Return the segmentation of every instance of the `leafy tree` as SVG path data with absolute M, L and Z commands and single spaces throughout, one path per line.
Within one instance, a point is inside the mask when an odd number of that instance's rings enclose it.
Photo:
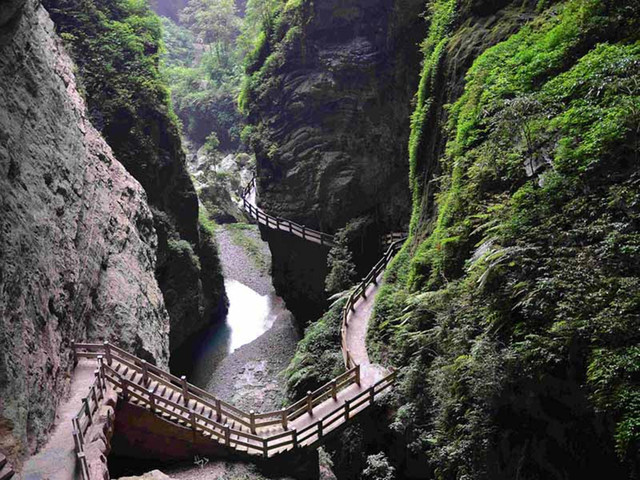
M 395 480 L 395 468 L 389 464 L 388 460 L 383 452 L 377 454 L 368 456 L 367 461 L 367 466 L 362 473 L 363 480 Z
M 236 8 L 234 0 L 191 0 L 180 15 L 181 22 L 192 30 L 200 41 L 206 44 L 217 44 L 226 49 L 232 46 L 240 30 L 241 20 L 237 15 Z

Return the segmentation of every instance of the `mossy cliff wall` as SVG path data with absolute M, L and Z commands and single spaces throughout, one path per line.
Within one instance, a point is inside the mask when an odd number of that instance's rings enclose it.
M 74 75 L 74 65 L 66 53 L 46 11 L 34 0 L 2 2 L 0 15 L 0 450 L 14 461 L 41 445 L 55 418 L 55 408 L 67 389 L 73 364 L 71 341 L 111 341 L 149 361 L 166 368 L 169 358 L 169 318 L 155 277 L 157 240 L 153 217 L 143 188 L 116 159 L 108 145 L 91 124 Z
M 160 50 L 162 30 L 160 21 L 145 2 L 126 0 L 85 1 L 75 0 L 46 0 L 42 3 L 48 9 L 76 64 L 92 121 L 112 147 L 117 158 L 144 187 L 154 214 L 154 222 L 158 235 L 158 260 L 156 273 L 171 319 L 171 351 L 175 350 L 188 338 L 223 316 L 227 304 L 222 275 L 215 244 L 206 229 L 199 225 L 199 209 L 197 196 L 185 165 L 185 154 L 182 148 L 177 119 L 171 109 L 168 91 L 159 73 Z
M 423 45 L 424 63 L 413 116 L 409 155 L 413 208 L 410 239 L 390 269 L 382 294 L 378 297 L 370 342 L 379 360 L 402 368 L 393 429 L 406 439 L 407 453 L 394 459 L 404 476 L 419 475 L 407 467 L 410 458 L 424 458 L 435 478 L 503 479 L 512 478 L 639 478 L 640 426 L 639 352 L 640 297 L 638 136 L 640 120 L 639 85 L 640 76 L 639 3 L 630 1 L 493 2 L 438 0 L 429 3 L 429 29 Z
M 378 246 L 376 237 L 382 232 L 407 228 L 410 207 L 406 163 L 410 105 L 419 69 L 418 43 L 423 25 L 419 15 L 423 8 L 422 0 L 387 1 L 383 0 L 276 2 L 255 51 L 249 61 L 249 77 L 241 98 L 242 107 L 248 112 L 250 127 L 244 131 L 251 140 L 257 156 L 260 205 L 269 212 L 330 233 L 342 228 L 351 218 L 371 216 L 373 226 L 361 234 L 358 244 Z M 326 250 L 307 246 L 283 235 L 266 233 L 273 252 L 274 279 L 276 286 L 298 317 L 309 307 L 323 308 Z M 369 263 L 371 252 L 359 249 L 354 252 L 359 263 Z M 308 273 L 304 263 L 291 261 L 290 255 L 299 260 L 307 258 L 314 267 Z

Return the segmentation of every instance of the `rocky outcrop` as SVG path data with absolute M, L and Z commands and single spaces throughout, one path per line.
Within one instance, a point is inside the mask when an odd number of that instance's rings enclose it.
M 110 148 L 89 122 L 82 97 L 78 93 L 71 60 L 64 51 L 45 10 L 34 0 L 3 2 L 0 6 L 0 401 L 0 450 L 14 458 L 37 447 L 52 423 L 57 402 L 68 387 L 74 357 L 69 344 L 74 340 L 109 340 L 161 366 L 167 366 L 169 318 L 155 277 L 157 238 L 144 190 L 115 158 Z
M 319 2 L 299 2 L 299 6 L 283 8 L 279 30 L 268 32 L 268 39 L 255 54 L 256 61 L 250 66 L 251 80 L 245 99 L 254 131 L 253 144 L 257 155 L 260 203 L 266 211 L 330 233 L 342 227 L 353 218 L 371 214 L 376 226 L 362 233 L 356 244 L 371 244 L 379 232 L 406 229 L 410 210 L 410 197 L 408 185 L 407 149 L 410 109 L 419 67 L 418 46 L 422 22 L 419 15 L 424 7 L 424 1 L 408 0 L 387 1 L 377 0 L 328 1 Z M 306 258 L 315 257 L 313 263 L 323 262 L 327 252 L 317 249 L 313 252 L 296 250 L 299 243 L 277 234 L 265 233 L 273 251 L 275 284 L 289 284 L 288 290 L 279 291 L 286 299 L 304 297 L 315 300 L 323 295 L 324 279 L 309 278 L 301 283 L 312 287 L 294 291 L 293 280 L 307 277 L 305 265 L 291 265 L 288 256 L 291 250 Z M 364 264 L 362 256 L 375 258 L 379 253 L 355 251 L 356 263 Z M 362 272 L 367 271 L 372 265 L 362 265 Z

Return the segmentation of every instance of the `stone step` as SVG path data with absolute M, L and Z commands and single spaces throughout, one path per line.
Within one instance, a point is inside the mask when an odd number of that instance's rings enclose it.
M 0 472 L 0 480 L 7 480 L 11 479 L 14 475 L 14 472 L 12 468 L 9 464 L 5 464 L 1 471 Z

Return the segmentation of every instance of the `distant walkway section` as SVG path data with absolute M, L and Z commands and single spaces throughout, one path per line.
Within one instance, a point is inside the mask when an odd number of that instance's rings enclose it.
M 308 241 L 324 246 L 331 247 L 335 245 L 335 241 L 334 236 L 312 229 L 289 220 L 273 216 L 265 212 L 257 206 L 256 195 L 256 179 L 255 175 L 244 190 L 242 196 L 243 207 L 250 217 L 260 224 L 265 226 L 270 229 L 286 232 Z

